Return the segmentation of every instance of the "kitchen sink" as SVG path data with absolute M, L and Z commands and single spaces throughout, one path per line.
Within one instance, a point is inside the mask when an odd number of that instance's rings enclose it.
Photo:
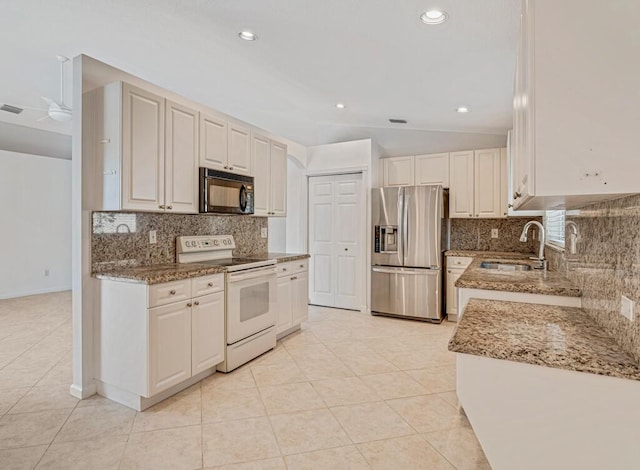
M 531 266 L 527 264 L 520 264 L 497 262 L 492 262 L 484 261 L 480 263 L 480 268 L 485 269 L 489 269 L 507 271 L 528 271 L 533 270 Z

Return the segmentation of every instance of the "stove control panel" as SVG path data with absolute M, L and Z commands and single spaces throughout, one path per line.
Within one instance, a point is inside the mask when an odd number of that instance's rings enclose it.
M 225 250 L 233 250 L 236 246 L 232 235 L 207 235 L 205 236 L 182 236 L 177 238 L 177 253 L 191 253 Z

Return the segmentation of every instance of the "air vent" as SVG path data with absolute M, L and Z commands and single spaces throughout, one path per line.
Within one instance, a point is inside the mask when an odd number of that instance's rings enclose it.
M 0 106 L 0 110 L 8 112 L 15 114 L 19 114 L 24 110 L 21 108 L 17 107 L 6 104 L 2 104 L 4 105 Z
M 407 121 L 404 119 L 397 119 L 392 118 L 388 120 L 390 121 L 389 122 L 397 124 L 407 124 Z

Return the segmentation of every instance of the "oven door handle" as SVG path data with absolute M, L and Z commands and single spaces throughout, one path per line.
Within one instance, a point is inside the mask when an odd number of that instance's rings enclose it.
M 277 271 L 275 267 L 267 267 L 269 268 L 258 269 L 247 272 L 233 273 L 229 273 L 228 276 L 229 282 L 237 282 L 256 278 L 266 276 L 275 275 Z

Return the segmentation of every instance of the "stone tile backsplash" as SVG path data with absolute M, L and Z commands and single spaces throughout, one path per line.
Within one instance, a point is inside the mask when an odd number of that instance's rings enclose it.
M 456 218 L 450 219 L 450 249 L 464 250 L 519 252 L 527 253 L 537 252 L 538 242 L 530 235 L 528 242 L 520 242 L 519 238 L 525 224 L 532 219 L 542 222 L 542 217 L 515 217 L 504 219 L 466 219 Z M 498 229 L 498 239 L 491 238 L 491 231 L 494 227 Z M 534 229 L 530 229 L 532 234 Z
M 103 269 L 113 266 L 139 266 L 172 263 L 176 262 L 176 237 L 183 235 L 198 235 L 233 234 L 236 244 L 233 256 L 244 256 L 254 253 L 266 253 L 268 249 L 267 238 L 261 238 L 261 228 L 267 228 L 268 219 L 264 217 L 173 214 L 144 213 L 94 212 L 92 216 L 93 227 L 92 234 L 92 265 L 94 270 L 98 268 Z M 152 229 L 157 232 L 157 244 L 149 244 L 149 233 Z
M 566 230 L 564 251 L 547 247 L 546 256 L 550 261 L 550 268 L 558 271 L 564 274 L 583 290 L 582 305 L 585 311 L 596 320 L 598 324 L 611 334 L 624 349 L 640 363 L 640 195 L 634 195 L 588 206 L 578 210 L 567 212 L 566 223 L 575 222 L 577 230 L 577 238 L 574 243 L 575 252 L 569 249 L 572 244 L 570 230 Z M 619 314 L 622 294 L 635 301 L 634 321 L 630 321 Z

